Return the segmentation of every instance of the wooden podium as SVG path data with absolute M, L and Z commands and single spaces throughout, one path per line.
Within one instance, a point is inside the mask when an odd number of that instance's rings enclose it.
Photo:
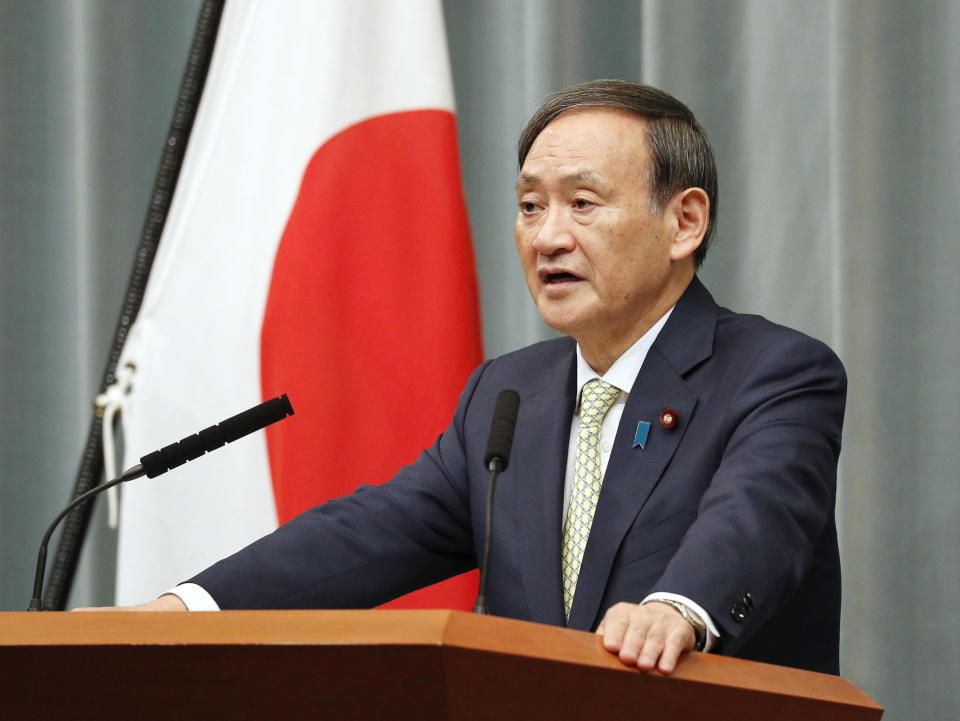
M 644 719 L 768 721 L 880 719 L 883 709 L 841 677 L 698 653 L 687 654 L 671 677 L 629 669 L 604 650 L 595 634 L 454 611 L 275 611 L 203 613 L 0 613 L 0 718 L 79 719 L 393 719 L 551 719 L 639 720 Z

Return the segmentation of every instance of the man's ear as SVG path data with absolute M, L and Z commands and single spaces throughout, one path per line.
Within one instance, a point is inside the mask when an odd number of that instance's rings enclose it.
M 706 192 L 698 187 L 691 187 L 676 194 L 671 200 L 667 209 L 676 223 L 677 230 L 672 243 L 670 254 L 672 261 L 679 261 L 692 256 L 702 242 L 708 229 L 710 212 L 710 201 Z

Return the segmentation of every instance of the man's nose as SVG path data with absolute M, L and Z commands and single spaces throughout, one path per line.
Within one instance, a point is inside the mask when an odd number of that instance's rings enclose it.
M 575 239 L 565 214 L 560 208 L 550 207 L 546 212 L 543 224 L 538 228 L 533 244 L 534 249 L 541 255 L 550 256 L 560 251 L 570 251 L 575 245 Z

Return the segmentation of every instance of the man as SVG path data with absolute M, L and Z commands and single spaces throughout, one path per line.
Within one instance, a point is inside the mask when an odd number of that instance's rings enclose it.
M 517 389 L 521 401 L 511 462 L 499 485 L 487 599 L 492 613 L 599 632 L 605 647 L 627 664 L 670 673 L 682 651 L 697 648 L 833 673 L 838 672 L 839 566 L 834 518 L 835 480 L 845 394 L 843 366 L 824 345 L 793 331 L 718 307 L 694 274 L 706 252 L 717 212 L 716 170 L 706 137 L 687 107 L 659 90 L 619 81 L 595 81 L 567 89 L 549 98 L 529 122 L 520 139 L 516 244 L 529 289 L 545 322 L 570 337 L 541 343 L 484 363 L 469 380 L 450 426 L 434 445 L 382 487 L 371 487 L 313 509 L 142 609 L 196 608 L 367 607 L 475 566 L 482 545 L 487 473 L 482 460 L 495 398 L 505 388 Z

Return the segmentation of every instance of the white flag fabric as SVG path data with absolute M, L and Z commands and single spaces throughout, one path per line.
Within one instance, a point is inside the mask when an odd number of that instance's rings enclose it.
M 310 505 L 345 493 L 360 483 L 381 483 L 448 424 L 460 387 L 481 356 L 475 271 L 459 175 L 452 91 L 441 8 L 436 0 L 366 0 L 355 2 L 248 0 L 226 3 L 206 84 L 144 299 L 119 364 L 136 366 L 131 395 L 123 417 L 127 468 L 141 456 L 276 395 L 288 393 L 296 413 L 264 433 L 257 433 L 158 477 L 125 484 L 122 495 L 117 578 L 117 604 L 142 603 L 267 532 Z M 426 604 L 469 607 L 471 580 L 426 599 Z M 402 427 L 384 443 L 370 436 L 385 417 Z M 416 413 L 407 411 L 411 391 L 424 391 L 424 378 L 430 382 Z

